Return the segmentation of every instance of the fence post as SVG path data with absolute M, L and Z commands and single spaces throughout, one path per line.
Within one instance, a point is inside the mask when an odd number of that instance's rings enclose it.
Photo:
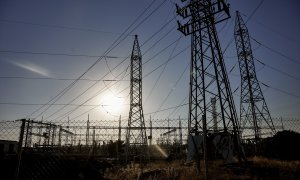
M 204 179 L 207 180 L 208 178 L 208 165 L 207 150 L 207 129 L 206 118 L 206 114 L 204 114 L 203 116 L 202 114 L 203 130 L 203 146 L 204 162 Z
M 16 164 L 15 175 L 14 179 L 16 180 L 20 179 L 18 178 L 19 176 L 19 172 L 21 161 L 22 150 L 23 140 L 24 132 L 25 128 L 25 124 L 26 120 L 24 119 L 20 120 L 22 121 L 22 125 L 21 126 L 19 140 L 17 154 L 17 160 Z

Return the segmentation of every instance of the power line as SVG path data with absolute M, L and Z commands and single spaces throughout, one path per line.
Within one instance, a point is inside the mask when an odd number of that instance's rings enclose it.
M 252 18 L 258 10 L 262 5 L 264 2 L 264 0 L 261 0 L 260 3 L 259 3 L 248 17 L 246 21 L 244 22 L 247 23 L 251 18 L 252 20 Z M 233 36 L 225 48 L 223 52 L 224 55 L 225 53 L 229 47 L 232 43 L 234 39 Z
M 131 33 L 139 26 L 143 23 L 155 12 L 166 2 L 165 0 L 163 1 L 151 12 L 139 23 L 128 33 Z M 71 102 L 73 101 L 82 95 L 95 85 L 97 83 L 95 83 L 88 88 L 82 93 L 71 101 Z M 111 50 L 118 45 L 121 41 L 125 39 L 124 37 L 119 43 L 116 43 L 118 44 L 112 47 L 112 48 L 107 50 L 107 52 L 113 51 Z M 124 31 L 127 32 L 134 23 L 135 25 L 135 22 Z M 120 65 L 122 63 L 119 63 L 114 69 Z M 136 20 L 137 20 L 143 15 L 139 16 Z M 144 10 L 142 14 L 146 12 Z M 120 35 L 120 37 L 118 39 L 122 37 Z M 93 98 L 93 97 L 89 99 L 89 100 Z M 84 103 L 87 102 L 86 100 Z M 153 0 L 152 4 L 154 2 Z M 51 117 L 53 115 L 52 113 Z M 152 5 L 148 6 L 149 7 Z
M 170 117 L 171 115 L 175 116 L 174 115 L 179 112 L 180 108 L 184 107 L 182 106 L 178 107 L 177 107 L 166 117 Z M 187 98 L 188 100 L 189 95 L 188 93 L 182 101 L 181 101 L 180 105 L 182 105 L 186 103 L 188 102 L 185 102 Z
M 248 15 L 248 18 L 245 22 L 247 23 L 251 18 L 252 20 L 252 18 L 260 7 L 261 7 L 264 2 L 264 0 L 261 0 L 260 2 L 250 15 L 249 17 Z
M 0 102 L 0 105 L 10 105 L 25 106 L 35 106 L 46 105 L 50 105 L 50 104 L 36 103 L 25 103 L 9 102 Z M 51 104 L 52 106 L 67 106 L 65 105 L 70 106 L 84 106 L 88 107 L 101 106 L 107 106 L 109 105 L 101 104 L 97 104 L 99 105 L 93 104 Z
M 156 68 L 154 69 L 150 72 L 145 75 L 144 76 L 144 77 L 148 77 L 147 76 L 155 71 L 163 65 L 167 63 L 180 54 L 187 50 L 190 46 L 189 44 L 188 46 L 181 50 L 181 51 L 171 58 L 167 60 L 167 61 L 160 65 Z M 152 57 L 148 59 L 144 64 L 143 62 L 143 65 L 147 63 L 151 60 L 153 59 L 161 53 L 167 49 L 173 44 L 176 43 L 177 40 L 171 43 L 171 44 L 164 48 Z
M 180 39 L 181 38 L 179 38 L 176 44 L 175 44 L 173 49 L 169 56 L 169 59 L 168 57 L 167 63 L 164 64 L 163 69 L 156 80 L 153 87 L 151 89 L 147 97 L 146 96 L 145 104 L 153 92 L 155 87 L 157 86 L 158 82 L 160 79 L 162 75 L 165 71 L 166 68 L 169 61 L 168 61 L 169 60 L 172 56 L 175 50 L 179 43 Z
M 295 59 L 288 56 L 279 51 L 272 48 L 262 43 L 255 39 L 256 38 L 251 37 L 252 41 L 253 40 L 258 44 L 272 52 L 281 56 L 282 57 L 283 57 L 288 60 L 299 65 L 300 63 L 300 62 Z
M 152 57 L 148 59 L 144 64 L 143 62 L 143 65 L 148 62 L 155 58 L 156 56 L 164 51 L 169 47 L 177 41 L 175 41 L 169 45 L 165 48 L 163 48 L 160 52 L 156 54 Z M 154 34 L 155 35 L 159 33 L 163 28 L 160 28 L 159 31 L 155 32 L 149 39 L 145 41 L 148 42 L 149 40 L 150 39 L 154 37 Z M 161 41 L 165 36 L 166 38 L 166 35 L 168 35 L 170 31 L 169 32 L 164 35 L 164 36 L 154 43 L 155 44 L 156 44 Z M 186 47 L 185 49 L 168 60 L 172 60 L 173 59 L 187 49 Z M 152 72 L 153 74 L 153 71 L 147 74 L 142 78 L 144 78 L 151 74 Z M 154 46 L 152 46 L 144 53 L 143 54 L 143 55 L 148 52 L 148 50 L 152 48 Z M 159 66 L 154 70 L 154 71 L 159 68 L 163 65 L 165 65 L 163 64 Z M 121 91 L 121 92 L 127 89 L 129 88 L 125 88 L 125 89 Z M 166 27 L 165 25 L 162 27 Z M 167 25 L 169 23 L 168 21 Z M 126 77 L 128 75 L 127 73 Z M 143 45 L 145 44 L 144 42 Z M 94 95 L 93 97 L 95 97 Z M 73 110 L 72 112 L 74 112 Z
M 267 67 L 273 70 L 286 76 L 292 78 L 296 80 L 300 80 L 300 77 L 295 76 L 290 74 L 286 72 L 276 68 L 272 66 L 262 62 L 256 58 L 254 58 L 254 59 L 266 67 Z
M 16 52 L 19 53 L 28 53 L 43 54 L 48 54 L 50 53 L 42 53 L 28 52 Z M 56 53 L 58 54 L 50 54 L 52 55 L 68 55 L 71 56 L 68 54 L 64 54 L 58 53 L 60 54 Z M 73 56 L 84 56 L 82 55 L 70 55 Z M 62 79 L 65 80 L 72 80 L 70 79 Z M 167 23 L 168 25 L 172 20 Z M 165 2 L 161 3 L 160 5 L 164 3 Z M 78 80 L 82 80 L 84 79 L 80 79 Z M 94 81 L 98 81 L 100 80 L 96 80 Z M 13 77 L 12 77 L 10 78 L 15 78 Z M 45 111 L 46 110 L 42 111 L 45 112 Z M 22 78 L 21 76 L 20 78 Z M 49 77 L 48 79 L 50 79 Z M 52 79 L 54 79 L 53 77 Z M 77 80 L 76 78 L 75 80 Z
M 277 91 L 290 96 L 295 97 L 300 99 L 300 96 L 294 94 L 281 89 L 273 87 L 264 83 L 260 81 L 261 84 L 268 88 L 270 88 Z
M 150 58 L 150 60 L 151 60 L 151 59 Z
M 168 59 L 168 60 L 157 67 L 149 73 L 144 76 L 143 78 L 147 77 L 148 76 L 156 70 L 164 65 L 168 62 L 175 58 L 176 57 L 180 54 L 184 52 L 189 47 L 191 46 L 188 46 L 182 50 L 178 53 L 172 57 Z M 89 97 L 88 101 L 91 99 L 97 96 L 101 93 L 102 90 L 99 91 L 94 95 L 90 98 Z M 70 113 L 75 111 L 75 110 L 79 108 L 75 108 L 75 109 L 68 112 L 65 116 L 69 115 Z M 88 112 L 92 111 L 92 109 L 83 113 L 78 116 L 79 117 L 83 115 Z M 148 62 L 154 58 L 154 57 L 158 55 L 156 53 L 153 57 L 149 58 L 150 59 L 146 62 Z M 118 94 L 123 92 L 125 90 L 129 88 L 129 86 L 125 88 L 118 93 Z M 122 79 L 129 75 L 127 74 L 126 76 L 125 74 L 123 78 L 120 79 Z M 162 48 L 165 50 L 168 48 Z M 173 44 L 174 44 L 174 42 L 170 43 Z M 108 87 L 106 86 L 106 88 L 110 88 Z M 171 45 L 166 46 L 168 47 Z M 87 101 L 83 102 L 86 103 Z M 121 71 L 120 75 L 122 73 Z M 160 41 L 159 39 L 158 41 Z M 160 51 L 159 53 L 161 53 Z
M 121 43 L 127 36 L 126 36 L 122 38 L 123 35 L 127 33 L 128 34 L 129 34 L 133 32 L 133 30 L 137 28 L 137 26 L 132 30 L 128 33 L 127 32 L 147 11 L 150 7 L 154 4 L 155 0 L 153 0 L 139 16 L 137 16 L 137 17 L 126 29 L 110 46 L 104 53 L 103 55 L 105 56 Z M 78 80 L 76 80 L 69 85 L 57 95 L 48 102 L 47 104 L 53 101 L 54 101 L 54 104 L 57 101 L 67 92 L 76 84 Z M 78 79 L 80 79 L 90 70 L 101 60 L 102 60 L 103 56 L 101 56 L 102 58 L 97 59 L 83 74 L 78 77 Z M 29 116 L 31 116 L 35 113 L 43 108 L 45 106 L 41 106 L 41 107 L 30 114 Z M 51 105 L 49 105 L 41 114 L 43 113 L 51 107 Z M 162 3 L 157 7 L 155 9 L 151 14 L 157 10 L 162 4 Z M 145 22 L 146 19 L 150 17 L 150 15 L 149 15 L 141 22 Z M 90 86 L 91 87 L 95 85 L 95 82 L 94 85 Z M 141 23 L 137 24 L 140 25 Z
M 116 35 L 120 35 L 121 33 L 105 31 L 101 30 L 92 29 L 88 28 L 74 27 L 58 25 L 52 25 L 40 23 L 37 23 L 25 21 L 16 20 L 0 19 L 0 22 L 10 23 L 19 24 L 27 25 L 36 26 L 47 28 L 52 28 L 63 29 L 70 30 L 83 31 L 97 33 L 103 33 Z M 128 36 L 130 36 L 129 34 Z M 131 36 L 133 36 L 132 34 Z
M 176 108 L 188 105 L 190 103 L 184 103 L 186 104 L 182 104 L 177 106 L 170 107 L 163 109 L 162 109 L 152 112 L 144 114 L 145 115 L 147 115 L 156 114 L 156 113 L 165 111 Z
M 300 43 L 297 39 L 293 38 L 290 37 L 285 35 L 285 34 L 278 31 L 274 29 L 267 26 L 261 22 L 260 22 L 256 20 L 251 20 L 254 22 L 262 27 L 263 27 L 269 31 L 271 31 L 284 38 L 294 43 L 299 44 L 300 44 Z
M 125 57 L 110 56 L 106 55 L 108 56 L 93 55 L 83 54 L 76 54 L 62 53 L 58 53 L 42 52 L 25 51 L 6 50 L 0 50 L 0 53 L 4 53 L 21 54 L 37 55 L 41 55 L 56 56 L 65 56 L 76 57 L 80 57 L 97 58 L 103 58 L 101 57 L 108 58 L 116 59 L 119 58 L 123 58 Z
M 169 61 L 170 61 L 180 54 L 186 50 L 189 46 L 185 48 L 175 55 L 169 59 L 168 60 L 157 67 L 149 73 L 144 76 L 143 78 L 147 77 L 149 75 L 159 68 L 161 67 Z M 99 95 L 103 89 L 99 91 L 94 95 L 86 101 L 83 104 L 87 102 L 93 98 Z M 70 111 L 63 116 L 66 116 L 73 112 L 80 107 L 78 105 L 78 107 Z M 127 88 L 125 88 L 118 93 L 120 93 L 129 88 L 128 86 Z M 148 61 L 153 59 L 153 57 L 150 57 Z M 122 78 L 124 78 L 129 75 L 127 73 L 127 75 Z M 84 112 L 84 113 L 79 116 L 81 116 L 87 112 Z M 154 56 L 154 57 L 158 55 L 157 54 L 155 55 Z M 59 118 L 62 117 L 61 115 Z M 57 119 L 56 117 L 55 121 Z M 165 47 L 164 49 L 166 49 Z M 107 86 L 106 88 L 108 88 Z
M 174 90 L 174 89 L 178 84 L 181 79 L 188 68 L 189 66 L 189 65 L 188 63 L 186 67 L 177 80 L 174 86 L 174 87 L 171 88 L 168 94 L 164 99 L 160 106 L 159 105 L 158 111 L 161 109 L 170 96 Z M 154 116 L 156 115 L 155 113 Z
M 166 37 L 167 37 L 167 35 L 171 33 L 174 29 L 174 27 L 172 27 L 167 33 L 163 35 L 163 37 L 158 40 L 149 48 L 143 53 L 143 56 L 146 54 L 153 48 L 162 40 Z M 171 43 L 168 47 L 172 45 Z M 150 39 L 149 37 L 147 41 Z M 143 46 L 145 44 L 144 42 Z M 176 42 L 175 40 L 174 43 Z M 142 45 L 141 46 L 142 48 Z
M 77 79 L 71 78 L 62 78 L 46 77 L 31 77 L 15 76 L 0 76 L 0 79 L 17 79 L 34 80 L 49 80 L 66 81 L 73 81 Z M 107 79 L 101 80 L 97 79 L 81 78 L 83 79 L 79 79 L 77 80 L 81 81 L 97 82 L 104 81 L 104 82 L 107 81 L 127 81 L 129 80 L 113 79 Z
M 155 57 L 163 51 L 164 51 L 168 48 L 162 48 L 164 49 L 157 54 L 150 58 L 149 59 L 147 62 L 148 62 L 153 59 L 155 58 L 153 57 Z M 171 60 L 173 59 L 187 49 L 186 47 L 185 49 L 171 58 L 169 59 Z M 158 42 L 167 35 L 168 33 L 164 35 L 164 37 L 163 37 L 156 42 L 155 44 Z M 152 73 L 153 71 L 147 74 L 147 75 L 142 78 L 144 78 Z M 94 96 L 89 99 L 89 100 L 97 96 L 98 95 L 94 95 Z M 71 110 L 73 111 L 69 111 L 68 113 L 73 112 L 76 110 Z M 163 65 L 165 64 L 160 65 L 160 66 L 155 69 L 157 69 Z M 174 43 L 174 42 L 172 43 L 171 44 L 166 47 L 168 47 Z M 128 87 L 123 90 L 121 92 L 127 89 L 128 89 Z M 155 37 L 153 36 L 149 37 L 151 38 Z M 154 33 L 156 34 L 160 31 L 157 32 Z M 123 78 L 127 76 L 128 74 L 127 75 L 123 77 Z M 98 93 L 96 94 L 99 94 L 99 90 Z M 161 31 L 162 29 L 159 30 Z

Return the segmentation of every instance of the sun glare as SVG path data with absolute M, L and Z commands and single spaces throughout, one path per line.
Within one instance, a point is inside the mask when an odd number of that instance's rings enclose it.
M 111 94 L 106 94 L 102 99 L 102 103 L 101 103 L 104 109 L 109 113 L 116 115 L 120 114 L 122 110 L 123 104 L 123 99 L 115 96 Z

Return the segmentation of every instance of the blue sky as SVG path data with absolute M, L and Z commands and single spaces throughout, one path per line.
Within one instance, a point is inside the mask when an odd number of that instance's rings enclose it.
M 72 121 L 86 119 L 88 113 L 91 119 L 100 120 L 118 119 L 119 114 L 124 120 L 128 115 L 129 105 L 129 65 L 130 59 L 126 59 L 131 53 L 134 37 L 134 33 L 138 35 L 143 57 L 143 107 L 146 120 L 150 115 L 155 119 L 187 117 L 187 105 L 177 109 L 163 110 L 187 103 L 189 77 L 190 45 L 190 38 L 182 36 L 180 32 L 176 30 L 176 20 L 181 18 L 176 17 L 174 0 L 149 0 L 145 1 L 133 0 L 92 0 L 88 1 L 76 0 L 54 0 L 42 1 L 34 0 L 20 1 L 0 0 L 0 120 L 13 120 L 25 117 L 55 121 L 66 121 L 68 115 Z M 300 35 L 300 21 L 299 0 L 282 1 L 278 0 L 229 0 L 232 18 L 217 25 L 221 45 L 223 50 L 228 46 L 224 55 L 227 71 L 235 67 L 229 75 L 230 84 L 233 92 L 240 84 L 240 79 L 236 56 L 235 45 L 233 39 L 233 30 L 236 10 L 240 11 L 245 22 L 249 18 L 247 25 L 251 37 L 257 41 L 251 40 L 254 57 L 265 64 L 265 66 L 256 61 L 257 76 L 260 81 L 269 86 L 261 86 L 272 117 L 299 117 L 300 93 L 299 81 L 300 77 Z M 123 104 L 121 109 L 117 111 L 108 106 L 107 96 L 117 97 Z M 80 81 L 76 82 L 69 90 L 63 91 L 77 78 L 84 74 Z M 234 96 L 236 107 L 239 108 L 239 97 L 240 89 Z M 57 104 L 50 106 L 41 106 L 47 104 Z M 98 63 L 89 69 L 98 59 Z M 102 59 L 103 54 L 108 57 Z M 63 92 L 63 96 L 56 98 Z

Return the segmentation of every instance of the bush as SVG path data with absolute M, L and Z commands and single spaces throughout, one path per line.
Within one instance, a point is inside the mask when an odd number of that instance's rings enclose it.
M 273 137 L 264 139 L 261 144 L 261 153 L 262 155 L 270 158 L 274 158 L 284 160 L 300 160 L 300 134 L 296 132 L 292 131 L 290 131 L 284 130 L 286 131 L 281 131 L 276 133 Z

